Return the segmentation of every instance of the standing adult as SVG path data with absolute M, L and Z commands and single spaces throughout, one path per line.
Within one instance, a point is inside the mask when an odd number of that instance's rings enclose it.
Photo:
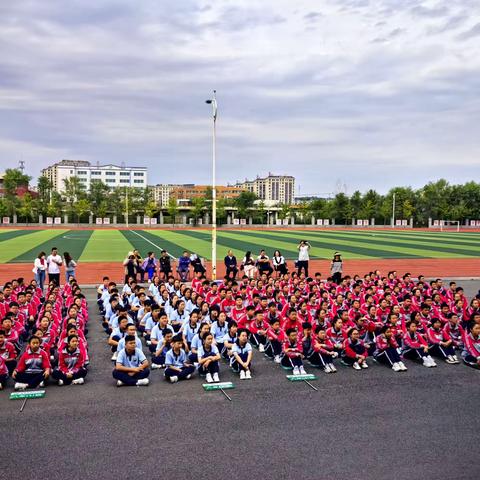
M 335 252 L 333 259 L 331 263 L 331 274 L 333 282 L 338 285 L 341 283 L 343 268 L 343 263 L 340 252 Z
M 34 262 L 34 267 L 32 271 L 35 275 L 35 280 L 37 284 L 42 291 L 43 292 L 46 275 L 47 266 L 46 253 L 42 251 L 38 255 Z
M 254 278 L 256 268 L 254 258 L 253 260 L 251 251 L 247 251 L 244 258 L 243 259 L 242 263 L 241 268 L 243 268 L 245 275 L 250 279 Z
M 136 263 L 135 256 L 133 252 L 129 252 L 129 256 L 125 259 L 123 263 L 125 276 L 124 279 L 124 283 L 128 285 L 129 278 L 133 278 L 136 279 Z
M 286 261 L 284 257 L 279 250 L 275 250 L 274 254 L 272 258 L 272 261 L 274 269 L 277 274 L 277 276 L 287 274 L 288 272 Z
M 58 253 L 57 247 L 53 247 L 50 254 L 47 258 L 47 269 L 50 283 L 53 282 L 58 286 L 60 285 L 60 267 L 63 263 L 62 258 Z
M 143 267 L 143 263 L 144 261 L 142 257 L 137 249 L 133 249 L 133 254 L 135 258 L 136 267 L 136 271 L 140 276 L 139 282 L 143 283 L 144 281 L 144 277 L 145 271 Z
M 64 252 L 64 262 L 65 266 L 66 282 L 68 285 L 70 277 L 75 278 L 75 269 L 77 265 L 77 264 L 72 258 L 69 252 Z
M 161 254 L 161 255 L 159 259 L 160 267 L 160 273 L 163 274 L 163 279 L 166 281 L 172 271 L 172 268 L 170 258 L 167 251 L 162 249 Z
M 298 256 L 297 265 L 297 273 L 299 277 L 303 269 L 306 277 L 308 277 L 309 255 L 310 245 L 308 241 L 302 240 L 297 248 L 299 252 Z
M 226 268 L 226 278 L 229 279 L 235 280 L 237 273 L 238 273 L 237 260 L 233 253 L 231 249 L 229 250 L 228 250 L 227 254 L 224 259 L 224 263 Z

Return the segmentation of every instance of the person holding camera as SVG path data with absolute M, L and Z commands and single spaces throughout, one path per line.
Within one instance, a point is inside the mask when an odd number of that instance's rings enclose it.
M 137 264 L 134 253 L 133 252 L 129 252 L 127 257 L 124 261 L 123 263 L 125 276 L 124 283 L 127 284 L 130 277 L 136 279 L 137 269 Z
M 302 240 L 297 248 L 299 252 L 298 256 L 297 267 L 297 272 L 299 277 L 303 269 L 306 277 L 308 277 L 309 254 L 310 246 L 309 242 L 305 240 Z

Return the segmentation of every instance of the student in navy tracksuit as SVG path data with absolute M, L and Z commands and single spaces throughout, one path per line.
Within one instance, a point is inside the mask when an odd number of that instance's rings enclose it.
M 136 341 L 135 336 L 131 335 L 125 336 L 125 348 L 118 352 L 115 367 L 112 374 L 117 381 L 117 386 L 121 386 L 125 385 L 130 386 L 146 386 L 150 383 L 148 377 L 150 373 L 148 361 L 141 349 L 136 348 Z
M 40 348 L 40 344 L 41 340 L 37 337 L 31 337 L 27 348 L 20 358 L 17 366 L 12 374 L 12 378 L 16 380 L 15 387 L 16 390 L 23 390 L 29 387 L 34 388 L 45 385 L 43 384 L 49 377 L 51 369 L 49 356 L 44 350 Z
M 203 336 L 202 343 L 198 351 L 199 374 L 201 375 L 206 374 L 206 383 L 219 382 L 219 366 L 220 354 L 218 348 L 214 342 L 214 338 L 212 333 L 208 333 Z
M 407 369 L 402 360 L 398 352 L 399 347 L 391 328 L 389 325 L 384 325 L 381 329 L 379 334 L 376 338 L 376 348 L 374 354 L 375 361 L 386 364 L 392 368 L 395 372 L 406 371 Z
M 175 383 L 180 380 L 191 378 L 195 368 L 189 361 L 184 349 L 182 348 L 183 340 L 182 336 L 178 335 L 172 339 L 172 348 L 167 353 L 165 363 L 166 367 L 165 372 L 165 378 L 172 383 Z
M 232 348 L 232 355 L 231 366 L 234 371 L 239 372 L 240 378 L 242 380 L 247 379 L 251 379 L 251 369 L 253 353 L 252 347 L 248 340 L 248 331 L 245 329 L 239 329 L 238 332 L 237 339 Z

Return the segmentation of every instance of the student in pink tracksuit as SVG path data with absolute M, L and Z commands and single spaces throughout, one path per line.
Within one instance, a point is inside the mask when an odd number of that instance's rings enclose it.
M 444 359 L 446 363 L 453 364 L 459 363 L 453 347 L 453 341 L 442 328 L 442 324 L 439 318 L 433 318 L 431 324 L 431 325 L 427 330 L 427 337 L 429 345 L 429 352 Z

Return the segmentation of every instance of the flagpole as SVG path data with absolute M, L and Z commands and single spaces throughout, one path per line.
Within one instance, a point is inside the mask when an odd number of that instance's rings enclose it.
M 217 247 L 217 233 L 216 204 L 216 125 L 217 111 L 216 90 L 214 90 L 212 98 L 205 102 L 212 105 L 213 120 L 212 143 L 212 243 L 211 248 L 212 252 L 211 256 L 212 268 L 212 280 L 216 280 Z

